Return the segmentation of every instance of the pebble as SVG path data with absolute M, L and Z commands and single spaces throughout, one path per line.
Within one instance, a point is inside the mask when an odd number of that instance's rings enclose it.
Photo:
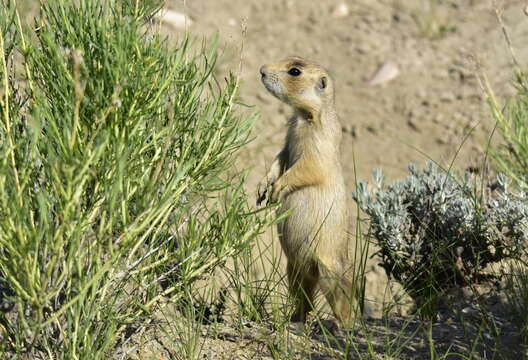
M 475 316 L 479 314 L 479 310 L 470 305 L 466 307 L 461 310 L 462 314 L 469 316 Z
M 524 8 L 524 12 L 527 17 L 528 15 L 528 5 Z
M 184 29 L 189 26 L 193 23 L 191 19 L 185 14 L 171 10 L 161 10 L 155 16 L 160 22 L 165 23 L 176 28 L 180 29 Z
M 378 133 L 378 130 L 374 127 L 372 125 L 368 125 L 366 128 L 367 131 L 375 135 L 379 134 Z M 381 163 L 381 160 L 380 161 Z
M 399 68 L 397 64 L 391 61 L 385 61 L 376 71 L 365 83 L 370 86 L 382 84 L 390 81 L 396 78 L 400 74 Z
M 420 132 L 420 130 L 415 121 L 412 120 L 414 119 L 408 119 L 407 124 L 412 130 L 416 132 Z
M 447 144 L 447 140 L 441 137 L 437 137 L 435 140 L 438 145 L 445 145 Z
M 440 101 L 442 102 L 449 103 L 455 101 L 456 97 L 454 96 L 456 95 L 451 92 L 452 91 L 448 91 L 443 93 L 440 95 Z
M 350 15 L 350 11 L 348 5 L 345 3 L 343 2 L 339 4 L 332 10 L 332 16 L 336 18 L 342 18 L 346 17 Z

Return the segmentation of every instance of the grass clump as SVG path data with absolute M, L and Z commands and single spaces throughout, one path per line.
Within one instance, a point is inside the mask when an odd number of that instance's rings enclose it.
M 497 146 L 491 148 L 491 153 L 498 169 L 506 174 L 524 187 L 528 187 L 528 110 L 528 91 L 527 82 L 528 74 L 518 71 L 516 75 L 516 79 L 514 84 L 517 89 L 516 95 L 503 107 L 499 105 L 489 86 L 487 85 L 488 99 L 492 113 L 497 125 L 497 128 L 502 140 Z
M 369 191 L 366 183 L 360 182 L 353 197 L 369 216 L 372 234 L 380 248 L 378 255 L 387 274 L 401 283 L 412 298 L 417 302 L 418 308 L 425 315 L 433 315 L 436 299 L 447 290 L 455 286 L 466 286 L 488 279 L 484 271 L 486 265 L 505 259 L 518 257 L 525 248 L 528 237 L 528 193 L 512 191 L 505 176 L 499 176 L 493 194 L 486 194 L 482 184 L 469 173 L 462 180 L 453 173 L 444 173 L 430 162 L 422 172 L 413 165 L 409 166 L 410 176 L 389 186 L 385 186 L 381 172 L 374 172 L 374 197 Z
M 83 0 L 79 1 L 52 0 L 43 2 L 37 28 L 24 29 L 11 1 L 3 1 L 0 13 L 0 237 L 0 298 L 3 310 L 0 314 L 0 353 L 18 358 L 109 359 L 126 338 L 147 324 L 164 299 L 179 300 L 196 280 L 203 279 L 244 248 L 262 229 L 262 221 L 247 208 L 242 176 L 226 176 L 233 153 L 246 142 L 252 119 L 241 119 L 235 112 L 236 80 L 232 75 L 222 86 L 211 77 L 215 62 L 214 47 L 190 56 L 188 39 L 181 40 L 176 50 L 170 50 L 162 38 L 145 27 L 145 22 L 160 6 L 158 1 Z
M 485 75 L 481 75 L 480 82 L 486 94 L 493 118 L 496 122 L 496 129 L 500 136 L 498 144 L 490 148 L 490 152 L 494 161 L 496 168 L 511 177 L 521 188 L 526 189 L 528 185 L 528 91 L 527 83 L 528 73 L 516 66 L 514 84 L 517 93 L 503 106 L 499 103 Z M 508 264 L 508 270 L 506 274 L 506 289 L 505 293 L 509 307 L 513 314 L 514 321 L 519 328 L 525 345 L 528 334 L 528 276 L 527 249 L 524 248 L 521 256 Z M 503 30 L 512 55 L 513 62 L 517 64 L 507 32 Z M 528 218 L 528 214 L 524 213 L 524 222 Z

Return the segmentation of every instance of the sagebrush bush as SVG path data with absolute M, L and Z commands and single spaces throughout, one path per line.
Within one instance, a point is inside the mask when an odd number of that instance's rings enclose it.
M 252 118 L 240 118 L 235 114 L 236 78 L 230 77 L 223 86 L 211 77 L 216 58 L 213 45 L 194 55 L 189 53 L 189 40 L 182 39 L 174 51 L 145 22 L 159 7 L 159 1 L 98 0 L 49 0 L 41 3 L 41 13 L 33 28 L 27 29 L 19 22 L 12 2 L 4 0 L 0 12 L 0 213 L 0 301 L 5 311 L 0 313 L 0 353 L 6 356 L 58 359 L 108 359 L 127 337 L 145 326 L 164 298 L 174 300 L 188 293 L 192 283 L 211 274 L 215 268 L 240 251 L 262 230 L 262 220 L 248 209 L 243 188 L 243 175 L 227 176 L 233 153 L 247 141 Z
M 462 178 L 451 172 L 440 171 L 433 163 L 429 163 L 421 172 L 413 165 L 409 166 L 410 176 L 389 186 L 385 186 L 381 171 L 375 171 L 372 194 L 366 182 L 359 182 L 353 197 L 369 217 L 371 233 L 378 247 L 381 264 L 389 276 L 400 282 L 413 298 L 421 305 L 433 297 L 454 286 L 464 286 L 484 279 L 483 270 L 488 264 L 520 255 L 528 239 L 528 193 L 521 191 L 511 191 L 506 176 L 498 176 L 493 192 L 469 172 Z

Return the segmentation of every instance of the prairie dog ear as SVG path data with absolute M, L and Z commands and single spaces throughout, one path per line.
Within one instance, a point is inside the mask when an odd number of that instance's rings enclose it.
M 323 76 L 319 78 L 316 84 L 316 89 L 321 92 L 327 87 L 328 80 L 326 76 Z

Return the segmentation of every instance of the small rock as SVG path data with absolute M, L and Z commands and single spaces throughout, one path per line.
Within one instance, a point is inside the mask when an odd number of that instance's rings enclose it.
M 420 129 L 419 128 L 413 120 L 414 119 L 408 119 L 407 123 L 408 125 L 413 131 L 420 132 Z
M 228 25 L 232 26 L 236 26 L 237 24 L 236 20 L 232 18 L 228 19 Z
M 449 103 L 454 101 L 455 100 L 455 96 L 452 92 L 448 91 L 449 92 L 444 92 L 440 97 L 440 101 L 442 102 Z
M 370 125 L 369 124 L 366 128 L 367 131 L 375 135 L 378 134 L 378 130 L 374 127 Z
M 438 136 L 435 140 L 438 145 L 443 145 L 447 144 L 447 141 L 443 138 L 439 137 Z
M 186 14 L 166 9 L 167 10 L 162 10 L 158 12 L 155 16 L 156 19 L 161 22 L 169 25 L 179 29 L 184 29 L 192 24 L 192 21 Z
M 465 316 L 475 317 L 479 314 L 479 310 L 470 305 L 466 307 L 461 310 L 462 314 L 467 315 Z
M 369 52 L 370 47 L 368 44 L 364 43 L 359 43 L 354 47 L 354 51 L 355 51 L 359 54 L 365 54 Z
M 527 17 L 528 15 L 528 5 L 524 8 L 524 12 Z
M 382 64 L 370 78 L 365 81 L 366 84 L 370 86 L 382 84 L 391 81 L 399 75 L 399 68 L 397 64 L 391 61 L 387 61 Z
M 339 4 L 332 10 L 332 16 L 336 18 L 342 18 L 347 17 L 350 13 L 350 11 L 348 5 L 345 3 L 343 2 Z
M 443 122 L 444 118 L 443 115 L 439 114 L 437 114 L 432 117 L 432 122 L 436 124 L 440 124 L 444 122 L 444 120 Z

